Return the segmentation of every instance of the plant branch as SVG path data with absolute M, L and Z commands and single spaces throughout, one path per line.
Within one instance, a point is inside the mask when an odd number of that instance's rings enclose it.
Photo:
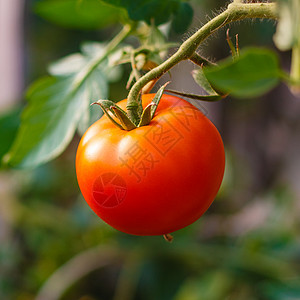
M 222 13 L 211 20 L 202 27 L 181 45 L 177 51 L 168 59 L 160 65 L 150 71 L 138 80 L 133 86 L 128 94 L 127 109 L 129 117 L 134 123 L 136 116 L 136 111 L 138 95 L 144 86 L 150 81 L 160 77 L 181 61 L 191 58 L 199 46 L 203 41 L 217 30 L 227 24 L 232 22 L 249 18 L 260 18 L 277 19 L 276 3 L 258 3 L 244 4 L 237 1 L 228 5 L 228 8 Z

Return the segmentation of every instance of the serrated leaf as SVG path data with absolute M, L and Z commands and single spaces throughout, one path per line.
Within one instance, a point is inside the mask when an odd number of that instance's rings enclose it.
M 252 48 L 240 52 L 240 56 L 233 61 L 231 57 L 223 61 L 217 66 L 204 68 L 204 73 L 213 88 L 225 94 L 229 93 L 236 97 L 244 98 L 251 97 L 255 97 L 263 94 L 277 85 L 281 77 L 281 70 L 280 70 L 278 58 L 274 52 L 264 49 Z
M 46 162 L 58 156 L 67 146 L 72 139 L 79 122 L 83 119 L 87 105 L 92 99 L 88 97 L 95 97 L 99 98 L 99 89 L 94 89 L 89 94 L 87 87 L 91 90 L 90 85 L 99 87 L 98 77 L 94 83 L 93 77 L 102 70 L 97 69 L 103 62 L 107 61 L 107 57 L 118 47 L 119 43 L 115 44 L 113 39 L 107 46 L 105 53 L 92 57 L 84 67 L 80 71 L 68 76 L 51 77 L 47 77 L 34 83 L 29 89 L 27 95 L 28 103 L 22 115 L 21 125 L 17 136 L 11 149 L 8 154 L 6 162 L 13 166 L 28 167 L 33 167 Z M 130 27 L 126 25 L 119 35 L 120 41 L 127 37 Z
M 51 75 L 56 76 L 64 76 L 73 74 L 81 70 L 83 66 L 87 63 L 87 59 L 81 54 L 79 53 L 75 53 L 70 55 L 69 55 L 60 59 L 55 62 L 50 64 L 48 68 L 48 71 Z
M 202 68 L 200 68 L 198 69 L 193 71 L 192 74 L 193 77 L 197 84 L 201 87 L 210 95 L 215 95 L 217 94 L 215 90 L 214 90 L 209 82 L 206 77 L 204 73 Z
M 82 53 L 77 53 L 71 54 L 56 61 L 50 64 L 48 68 L 48 72 L 54 76 L 65 76 L 74 74 L 78 72 L 84 68 L 91 60 L 102 55 L 105 55 L 106 47 L 107 45 L 103 43 L 91 42 L 86 42 L 81 45 L 81 49 Z M 98 65 L 97 70 L 100 70 L 102 74 L 106 76 L 108 82 L 116 82 L 121 78 L 122 74 L 122 68 L 119 67 L 110 62 L 111 58 L 115 55 L 112 52 L 102 63 Z M 106 98 L 106 94 L 101 97 Z
M 119 73 L 113 74 L 115 67 L 109 67 L 107 64 L 107 60 L 106 60 L 96 68 L 90 75 L 86 82 L 87 95 L 85 96 L 90 100 L 83 102 L 85 103 L 78 126 L 78 130 L 81 135 L 85 132 L 90 125 L 102 116 L 102 113 L 90 107 L 90 104 L 94 101 L 100 98 L 107 98 L 108 94 L 108 81 L 120 75 Z M 74 75 L 82 70 L 94 57 L 104 53 L 104 48 L 105 46 L 99 43 L 84 43 L 81 48 L 83 51 L 84 55 L 80 53 L 71 54 L 51 64 L 48 69 L 50 74 L 56 76 L 63 76 Z M 92 47 L 94 50 L 90 51 Z
M 102 112 L 90 106 L 90 104 L 100 98 L 108 98 L 108 84 L 106 76 L 97 68 L 87 79 L 85 84 L 86 88 L 86 92 L 87 94 L 85 98 L 86 99 L 84 108 L 83 108 L 81 117 L 78 124 L 78 130 L 80 135 L 83 135 L 88 128 L 90 126 L 103 115 Z
M 57 78 L 53 77 L 48 77 L 38 81 L 32 85 L 27 94 L 28 104 L 22 115 L 21 126 L 19 130 L 15 141 L 8 155 L 8 163 L 13 166 L 26 167 L 33 167 L 46 162 L 59 155 L 67 146 L 72 139 L 79 122 L 87 109 L 90 102 L 92 94 L 96 97 L 97 91 L 90 86 L 96 86 L 97 76 L 94 72 L 76 89 L 73 88 L 74 76 L 70 76 Z
M 76 99 L 72 99 L 68 94 L 70 85 L 72 80 L 70 77 L 58 79 L 51 77 L 47 77 L 33 84 L 28 94 L 29 102 L 22 115 L 22 123 L 16 139 L 9 153 L 9 164 L 15 166 L 32 167 L 45 162 L 50 159 L 59 154 L 69 142 L 75 131 L 80 115 L 81 105 L 81 95 L 77 95 Z
M 104 53 L 106 49 L 106 43 L 92 42 L 85 42 L 81 44 L 80 49 L 83 54 L 83 55 L 91 57 L 95 57 L 93 56 L 104 54 Z
M 282 51 L 286 51 L 290 49 L 295 45 L 300 42 L 300 0 L 278 0 L 278 4 L 279 20 L 277 25 L 276 32 L 273 37 L 275 45 Z
M 89 126 L 102 116 L 102 112 L 90 107 L 90 104 L 100 98 L 107 98 L 108 94 L 108 82 L 116 80 L 122 75 L 121 69 L 114 66 L 110 66 L 108 63 L 108 59 L 105 59 L 90 75 L 86 82 L 87 93 L 86 98 L 90 100 L 84 102 L 84 107 L 82 110 L 82 115 L 78 124 L 78 130 L 81 136 L 86 131 Z M 81 45 L 82 53 L 77 53 L 69 55 L 49 65 L 48 71 L 51 75 L 58 76 L 74 75 L 79 72 L 89 63 L 95 58 L 105 54 L 106 44 L 94 42 L 86 42 Z
M 175 32 L 181 34 L 185 32 L 188 29 L 192 22 L 193 16 L 193 9 L 190 4 L 186 2 L 183 2 L 179 4 L 178 8 L 175 13 L 174 18 L 172 22 L 172 27 Z
M 126 19 L 127 15 L 125 10 L 119 7 L 116 7 L 104 1 L 98 0 L 83 0 L 79 1 L 71 0 L 43 0 L 36 3 L 33 10 L 39 15 L 44 18 L 59 25 L 70 28 L 89 29 L 96 29 L 105 27 L 115 23 L 119 23 L 121 19 Z

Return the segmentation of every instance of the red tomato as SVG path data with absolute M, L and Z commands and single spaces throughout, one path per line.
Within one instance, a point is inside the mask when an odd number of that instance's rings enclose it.
M 94 212 L 103 220 L 113 227 L 126 233 L 137 235 L 161 235 L 170 233 L 180 229 L 194 222 L 206 211 L 213 201 L 219 189 L 223 177 L 225 161 L 224 149 L 220 134 L 212 123 L 195 107 L 183 99 L 168 95 L 163 95 L 154 117 L 149 125 L 127 131 L 117 128 L 105 115 L 93 124 L 86 132 L 81 140 L 77 151 L 76 164 L 76 169 L 79 186 L 85 199 Z M 154 94 L 143 95 L 143 106 L 149 104 L 153 98 Z M 125 110 L 126 99 L 117 104 Z

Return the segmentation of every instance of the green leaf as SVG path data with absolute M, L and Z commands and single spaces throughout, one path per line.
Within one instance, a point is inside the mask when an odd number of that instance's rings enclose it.
M 83 42 L 80 47 L 80 49 L 84 56 L 93 57 L 97 56 L 98 55 L 104 54 L 107 44 L 103 42 L 103 43 L 96 42 L 92 42 L 88 41 L 90 42 Z
M 201 87 L 210 95 L 217 95 L 216 91 L 214 90 L 209 82 L 206 77 L 203 71 L 203 68 L 199 68 L 199 69 L 192 71 L 192 75 L 197 84 Z
M 62 76 L 71 75 L 80 71 L 93 59 L 101 55 L 105 55 L 106 47 L 107 46 L 105 43 L 91 42 L 84 42 L 81 46 L 82 53 L 75 53 L 62 58 L 50 64 L 48 68 L 48 72 L 52 75 L 57 76 Z M 122 73 L 122 68 L 119 66 L 117 66 L 111 61 L 115 53 L 110 54 L 112 55 L 107 56 L 105 60 L 100 64 L 99 64 L 97 68 L 106 77 L 107 81 L 111 82 L 115 82 L 121 79 Z M 106 93 L 100 97 L 106 98 Z
M 229 93 L 236 97 L 244 98 L 255 97 L 265 93 L 277 85 L 281 77 L 281 70 L 280 70 L 278 58 L 274 52 L 265 49 L 251 48 L 241 52 L 240 56 L 234 60 L 231 58 L 225 60 L 217 66 L 204 68 L 204 73 L 213 88 L 225 94 Z
M 107 79 L 106 75 L 102 73 L 98 68 L 89 76 L 85 82 L 86 94 L 86 98 L 84 102 L 84 106 L 82 110 L 82 115 L 79 121 L 78 126 L 78 130 L 81 136 L 88 128 L 90 126 L 103 115 L 101 111 L 97 110 L 93 107 L 90 106 L 91 103 L 100 98 L 107 98 L 109 92 Z
M 141 20 L 145 21 L 149 24 L 151 23 L 151 19 L 153 19 L 154 20 L 156 25 L 158 25 L 166 22 L 170 19 L 173 9 L 171 3 L 171 1 L 163 0 L 165 1 L 157 0 L 153 0 L 151 1 L 141 1 L 144 2 L 139 4 L 141 5 L 137 5 L 136 1 L 130 6 L 129 7 L 128 13 L 130 18 L 137 21 Z
M 73 74 L 66 76 L 47 77 L 33 84 L 27 93 L 28 103 L 22 115 L 21 125 L 16 138 L 6 158 L 7 163 L 14 166 L 27 167 L 33 167 L 46 162 L 58 156 L 67 146 L 73 137 L 77 127 L 81 127 L 87 118 L 85 114 L 89 108 L 90 102 L 95 100 L 107 93 L 107 82 L 106 78 L 98 67 L 107 61 L 108 56 L 114 52 L 120 44 L 128 35 L 131 27 L 126 26 L 106 47 L 105 52 L 90 58 L 86 65 L 81 69 Z M 99 78 L 102 78 L 102 88 L 100 82 Z
M 102 116 L 102 112 L 90 106 L 90 103 L 100 98 L 107 98 L 108 94 L 108 82 L 113 82 L 121 78 L 122 72 L 121 66 L 115 66 L 109 63 L 109 55 L 90 75 L 89 80 L 86 81 L 86 85 L 88 96 L 90 100 L 85 102 L 86 104 L 83 110 L 78 126 L 78 130 L 81 135 L 84 133 L 89 126 Z M 94 42 L 86 42 L 81 45 L 82 54 L 78 53 L 69 55 L 51 64 L 48 69 L 50 74 L 56 76 L 65 76 L 74 75 L 79 72 L 96 57 L 101 55 L 105 55 L 106 48 L 106 44 Z
M 104 74 L 108 82 L 118 82 L 121 78 L 123 74 L 123 69 L 122 67 L 115 64 L 115 57 L 119 56 L 119 50 L 117 50 L 107 55 L 105 60 L 100 64 L 99 64 L 97 68 Z M 90 42 L 84 42 L 81 46 L 82 53 L 86 56 L 88 56 L 91 60 L 95 57 L 99 57 L 101 54 L 105 55 L 107 45 L 106 43 Z M 104 97 L 102 98 L 106 98 L 106 96 Z
M 64 76 L 73 74 L 81 70 L 83 67 L 87 62 L 87 60 L 82 54 L 78 53 L 74 53 L 74 54 L 69 55 L 60 59 L 55 62 L 50 64 L 48 68 L 48 70 L 51 75 L 58 76 Z
M 96 29 L 105 27 L 117 23 L 126 18 L 126 12 L 124 9 L 113 6 L 109 3 L 105 3 L 105 1 L 97 0 L 43 0 L 36 3 L 33 10 L 39 15 L 44 18 L 59 25 L 70 28 L 87 29 Z
M 60 80 L 52 77 L 47 77 L 35 82 L 31 87 L 27 95 L 29 103 L 22 115 L 22 123 L 16 139 L 9 153 L 8 158 L 9 164 L 15 166 L 19 165 L 25 167 L 31 167 L 47 161 L 60 153 L 73 136 L 76 127 L 76 123 L 79 119 L 80 107 L 78 107 L 80 97 L 77 97 L 77 101 L 73 101 L 72 106 L 68 105 L 71 101 L 70 97 L 67 97 L 69 87 L 71 83 L 71 78 L 67 77 Z M 74 110 L 79 108 L 76 114 Z
M 152 19 L 154 21 L 155 25 L 159 25 L 165 23 L 170 20 L 180 1 L 181 0 L 138 0 L 140 1 L 132 0 L 103 0 L 106 2 L 126 9 L 130 18 L 135 21 L 144 21 L 150 24 Z
M 18 108 L 1 115 L 0 116 L 0 130 L 1 134 L 0 153 L 0 162 L 3 156 L 3 155 L 7 153 L 12 144 L 18 130 L 18 128 L 20 124 L 20 119 L 21 109 Z
M 80 121 L 82 122 L 82 117 L 89 108 L 90 101 L 99 96 L 100 92 L 98 85 L 99 71 L 93 71 L 78 88 L 74 88 L 74 82 L 75 76 L 58 77 L 47 77 L 37 81 L 32 85 L 27 94 L 28 104 L 22 115 L 21 126 L 13 145 L 7 156 L 8 162 L 11 166 L 28 167 L 33 167 L 46 162 L 58 156 L 67 146 L 70 142 Z M 101 90 L 102 94 L 105 91 Z
M 181 3 L 180 3 L 176 12 L 175 13 L 174 18 L 172 22 L 172 27 L 175 32 L 179 34 L 181 34 L 185 32 L 188 29 L 192 22 L 193 16 L 193 9 L 189 3 L 185 2 Z
M 276 45 L 281 51 L 286 51 L 290 49 L 295 45 L 300 44 L 300 0 L 278 0 L 278 4 L 279 20 L 277 26 L 276 32 L 273 38 Z

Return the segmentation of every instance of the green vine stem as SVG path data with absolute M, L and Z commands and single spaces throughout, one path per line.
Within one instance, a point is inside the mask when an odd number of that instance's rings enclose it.
M 160 65 L 148 72 L 133 85 L 128 95 L 127 108 L 129 118 L 135 123 L 137 118 L 138 96 L 143 87 L 152 80 L 160 77 L 181 61 L 189 59 L 193 56 L 198 47 L 203 41 L 217 30 L 227 24 L 232 22 L 249 18 L 260 18 L 277 19 L 277 11 L 275 3 L 240 3 L 240 1 L 236 1 L 228 5 L 228 8 L 223 12 L 211 20 L 202 27 L 181 45 L 177 51 L 168 59 Z

